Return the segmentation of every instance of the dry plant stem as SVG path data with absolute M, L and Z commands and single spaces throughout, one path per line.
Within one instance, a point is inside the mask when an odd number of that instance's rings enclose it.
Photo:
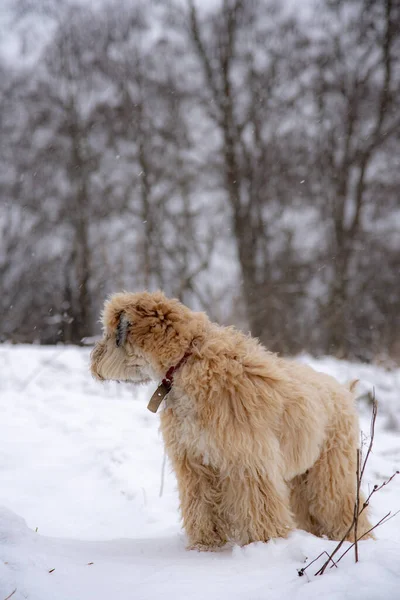
M 364 504 L 364 506 L 368 502 L 372 495 L 380 490 L 385 486 L 389 484 L 399 473 L 400 475 L 400 471 L 395 471 L 389 479 L 385 481 L 379 486 L 375 485 Z
M 12 591 L 10 595 L 9 595 L 3 600 L 8 600 L 16 593 L 17 589 L 16 587 L 14 590 L 15 591 Z
M 360 513 L 359 505 L 360 503 L 360 495 L 361 479 L 362 475 L 360 474 L 360 470 L 361 454 L 360 449 L 357 449 L 357 483 L 356 498 L 354 510 L 354 537 L 355 543 L 354 541 L 355 555 L 355 562 L 358 562 L 358 520 Z
M 396 471 L 389 479 L 385 481 L 379 486 L 375 485 L 365 501 L 359 514 L 360 515 L 366 509 L 373 494 L 377 492 L 392 481 L 400 472 L 400 471 Z M 392 516 L 390 512 L 386 515 L 374 526 L 367 531 L 361 536 L 356 540 L 358 541 L 360 540 L 373 530 L 380 525 L 385 523 L 397 515 L 400 511 L 396 511 Z M 344 555 L 355 545 L 355 541 L 340 557 L 336 562 L 339 562 Z M 352 525 L 347 532 L 350 533 Z M 337 548 L 339 551 L 341 544 Z
M 306 570 L 323 555 L 327 555 L 329 560 L 334 564 L 331 565 L 331 569 L 334 565 L 337 568 L 336 562 L 331 559 L 330 558 L 327 552 L 328 551 L 324 551 L 319 555 L 305 567 L 298 570 L 298 574 L 299 576 L 303 576 Z
M 371 453 L 374 440 L 375 430 L 375 425 L 377 416 L 378 404 L 375 395 L 375 388 L 373 388 L 372 401 L 372 413 L 371 422 L 370 437 L 370 441 L 365 459 L 361 470 L 360 477 L 360 481 L 362 480 L 364 473 L 368 460 L 370 453 Z
M 361 459 L 361 451 L 357 449 L 357 479 L 356 496 L 354 512 L 354 516 L 351 524 L 343 537 L 329 556 L 326 552 L 328 557 L 326 561 L 322 566 L 314 575 L 323 575 L 327 568 L 329 563 L 333 563 L 330 568 L 337 567 L 337 564 L 354 546 L 355 550 L 355 562 L 359 561 L 358 548 L 358 541 L 359 541 L 378 527 L 391 519 L 395 516 L 400 513 L 399 510 L 391 516 L 391 512 L 387 513 L 381 520 L 358 538 L 358 521 L 360 516 L 367 507 L 373 494 L 380 490 L 391 482 L 400 471 L 396 471 L 390 478 L 378 486 L 376 483 L 360 509 L 360 493 L 362 481 L 368 459 L 371 452 L 374 440 L 376 419 L 377 415 L 377 402 L 375 396 L 375 391 L 373 391 L 372 402 L 373 404 L 371 422 L 370 440 L 366 456 L 363 462 Z M 354 541 L 341 555 L 336 562 L 332 559 L 340 549 L 354 527 Z M 299 571 L 299 575 L 302 575 L 307 568 L 318 559 L 314 559 L 311 563 Z M 323 553 L 316 558 L 320 558 Z
M 374 494 L 390 483 L 400 472 L 400 471 L 395 471 L 389 479 L 385 481 L 380 485 L 375 484 L 373 488 L 364 502 L 362 507 L 360 511 L 359 512 L 359 516 L 361 515 L 364 510 L 368 507 L 370 500 L 373 495 Z
M 358 539 L 358 541 L 360 540 L 371 532 L 379 526 L 386 523 L 387 522 L 393 518 L 398 514 L 400 513 L 400 509 L 399 511 L 396 511 L 392 516 L 391 512 L 387 513 L 381 520 L 368 530 Z M 355 544 L 355 542 L 352 543 L 346 550 L 337 560 L 337 564 L 347 553 Z
M 358 536 L 358 520 L 361 513 L 367 508 L 369 500 L 372 495 L 377 489 L 375 486 L 360 510 L 359 505 L 359 498 L 362 480 L 368 459 L 371 452 L 374 440 L 375 430 L 375 426 L 378 408 L 374 390 L 373 389 L 372 404 L 372 414 L 371 421 L 370 440 L 366 456 L 361 467 L 361 455 L 360 450 L 357 450 L 357 472 L 356 497 L 353 520 L 350 526 L 341 540 L 322 567 L 315 575 L 323 575 L 329 564 L 330 560 L 337 553 L 354 527 L 354 533 L 355 543 L 354 541 L 356 562 L 358 562 Z
M 331 561 L 334 562 L 333 560 L 333 556 L 337 553 L 345 541 L 347 536 L 348 536 L 354 526 L 354 518 L 351 524 L 351 525 L 342 539 L 335 548 L 333 552 L 329 555 L 327 560 L 322 566 L 315 574 L 316 575 L 323 575 L 327 567 Z
M 161 478 L 159 494 L 159 497 L 162 497 L 164 488 L 165 474 L 166 460 L 167 456 L 165 451 L 164 453 L 163 461 L 162 465 Z

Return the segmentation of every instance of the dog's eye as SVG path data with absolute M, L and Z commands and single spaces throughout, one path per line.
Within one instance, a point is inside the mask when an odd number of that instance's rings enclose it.
M 123 346 L 125 343 L 130 323 L 124 314 L 123 313 L 120 317 L 116 330 L 116 346 L 119 347 Z
M 116 332 L 116 346 L 119 347 L 121 346 L 122 342 L 122 337 L 120 325 L 118 324 Z

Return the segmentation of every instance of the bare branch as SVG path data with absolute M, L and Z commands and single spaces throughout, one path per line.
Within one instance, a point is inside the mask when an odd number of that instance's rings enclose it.
M 197 11 L 193 0 L 189 0 L 190 14 L 190 28 L 194 44 L 197 49 L 199 56 L 201 60 L 208 84 L 212 92 L 213 98 L 217 105 L 219 106 L 219 90 L 211 64 L 210 60 L 207 53 L 206 48 L 201 36 L 198 20 Z
M 360 506 L 360 496 L 362 481 L 368 459 L 372 450 L 375 434 L 375 428 L 378 405 L 375 395 L 375 391 L 373 389 L 372 402 L 372 413 L 371 420 L 370 439 L 366 456 L 362 463 L 360 449 L 357 449 L 356 486 L 356 494 L 353 519 L 347 530 L 332 552 L 327 555 L 327 559 L 315 574 L 315 576 L 324 574 L 330 563 L 332 563 L 330 568 L 337 567 L 337 563 L 354 547 L 355 551 L 355 562 L 359 562 L 359 553 L 358 542 L 380 526 L 395 516 L 400 513 L 400 510 L 392 515 L 390 511 L 373 526 L 359 536 L 358 533 L 358 523 L 360 515 L 364 512 L 369 505 L 370 500 L 373 494 L 377 492 L 390 483 L 399 472 L 398 470 L 388 479 L 379 485 L 375 485 L 361 507 Z M 354 541 L 341 555 L 335 562 L 333 558 L 338 552 L 354 528 Z M 315 559 L 305 567 L 299 570 L 299 575 L 303 575 L 306 569 L 325 553 L 322 553 Z
M 331 569 L 334 565 L 337 569 L 338 568 L 336 564 L 326 551 L 324 551 L 319 555 L 305 567 L 300 569 L 298 569 L 298 574 L 299 576 L 303 576 L 306 570 L 322 556 L 325 555 L 327 555 L 328 559 L 328 561 L 334 563 L 331 565 Z
M 338 559 L 337 563 L 346 555 L 348 551 L 355 547 L 357 542 L 367 535 L 373 531 L 379 526 L 386 523 L 400 513 L 400 509 L 392 515 L 390 510 L 384 517 L 383 517 L 372 527 L 359 537 L 357 541 L 355 540 Z

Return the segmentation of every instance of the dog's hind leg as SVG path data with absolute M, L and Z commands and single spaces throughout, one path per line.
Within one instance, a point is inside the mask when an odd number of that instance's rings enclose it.
M 329 440 L 316 463 L 302 477 L 301 486 L 296 493 L 297 499 L 301 490 L 302 510 L 304 514 L 308 512 L 305 529 L 319 536 L 326 535 L 329 539 L 339 540 L 343 538 L 353 522 L 356 491 L 356 485 L 358 428 L 356 422 L 349 421 L 341 426 Z M 359 517 L 358 526 L 358 537 L 367 531 L 370 527 L 366 509 Z M 347 535 L 346 539 L 354 540 L 354 533 L 352 529 Z M 364 498 L 361 494 L 359 506 L 363 506 Z M 291 484 L 292 488 L 299 478 L 295 478 Z M 367 537 L 373 537 L 370 533 Z
M 289 485 L 290 491 L 290 503 L 293 514 L 296 521 L 296 527 L 318 536 L 318 525 L 309 512 L 309 501 L 307 493 L 307 481 L 308 471 L 305 473 L 297 476 L 292 479 Z
M 186 455 L 180 459 L 173 456 L 172 460 L 178 483 L 183 524 L 188 538 L 188 549 L 196 549 L 200 551 L 213 551 L 223 546 L 228 541 L 225 532 L 226 527 L 219 510 L 221 503 L 221 487 L 218 475 L 211 467 L 203 465 L 194 459 L 189 459 Z

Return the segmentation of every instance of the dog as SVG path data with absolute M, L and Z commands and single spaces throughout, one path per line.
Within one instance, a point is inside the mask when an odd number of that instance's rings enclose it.
M 286 536 L 295 528 L 301 528 L 317 536 L 326 536 L 330 539 L 353 539 L 352 525 L 356 495 L 356 469 L 359 428 L 353 392 L 329 376 L 268 351 L 256 339 L 233 328 L 213 324 L 204 313 L 194 312 L 177 300 L 168 298 L 159 292 L 117 293 L 105 302 L 103 316 L 104 336 L 91 353 L 91 372 L 97 379 L 135 382 L 162 381 L 148 406 L 154 413 L 162 400 L 161 429 L 167 453 L 177 477 L 182 517 L 190 549 L 214 551 L 231 542 L 241 545 Z M 358 519 L 358 538 L 369 531 L 370 525 L 365 509 Z

